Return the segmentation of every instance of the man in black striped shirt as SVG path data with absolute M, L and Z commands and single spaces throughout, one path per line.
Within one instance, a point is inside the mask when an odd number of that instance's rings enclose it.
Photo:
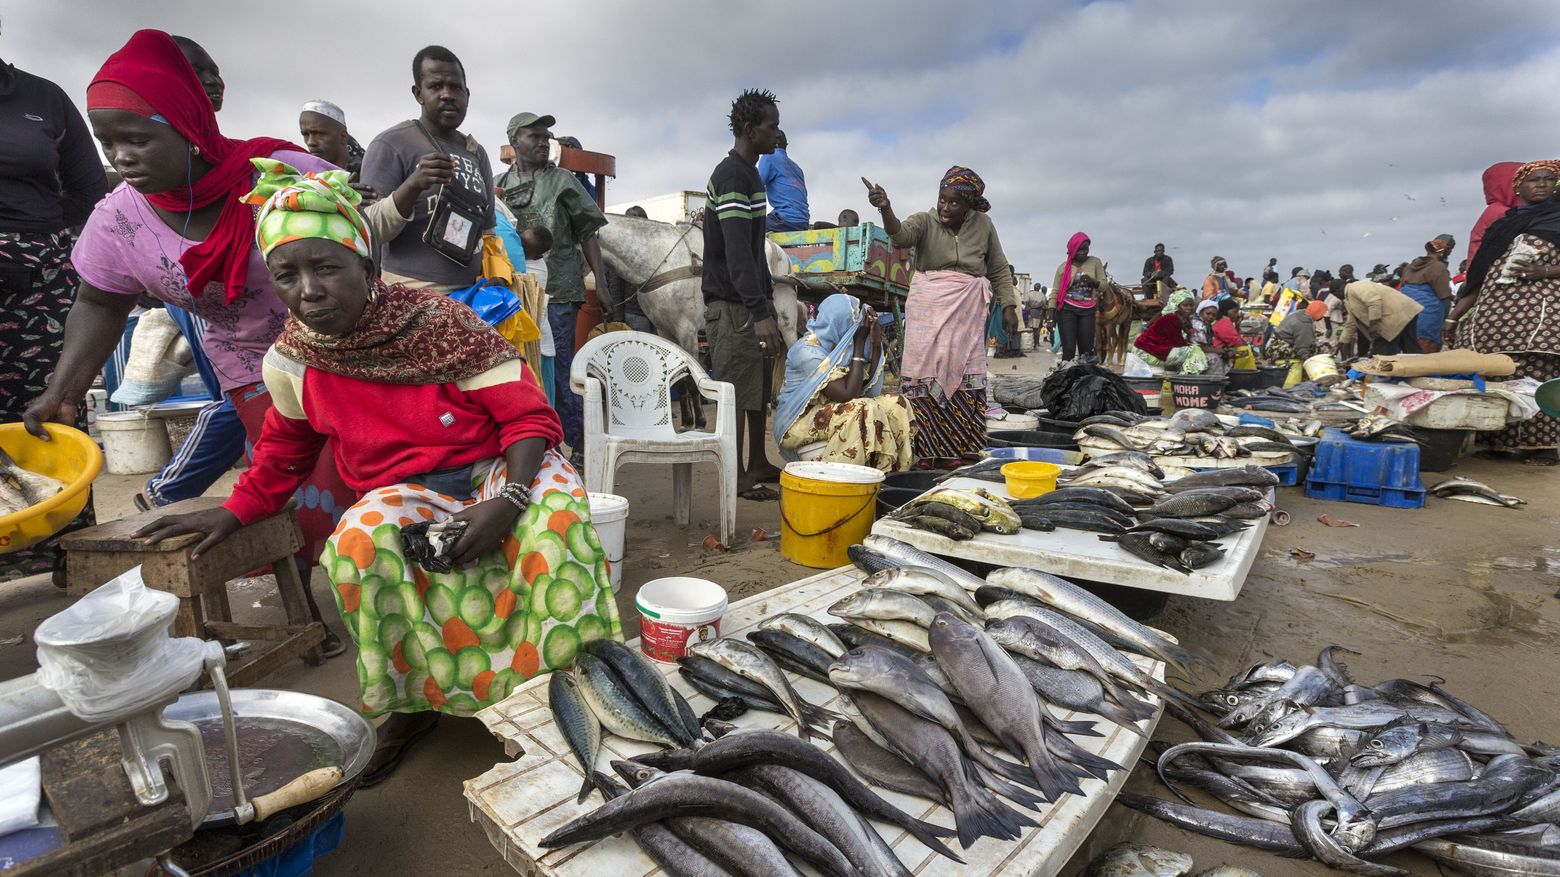
M 756 168 L 759 156 L 772 153 L 780 141 L 779 114 L 773 93 L 749 89 L 733 102 L 729 118 L 735 144 L 710 177 L 704 221 L 704 265 L 702 279 L 707 337 L 715 379 L 733 384 L 737 409 L 737 439 L 739 456 L 746 443 L 746 461 L 738 476 L 738 496 L 761 500 L 777 499 L 777 493 L 758 484 L 778 479 L 780 470 L 767 459 L 763 382 L 769 380 L 766 359 L 786 354 L 773 303 L 772 281 L 765 252 L 767 201 L 764 187 Z

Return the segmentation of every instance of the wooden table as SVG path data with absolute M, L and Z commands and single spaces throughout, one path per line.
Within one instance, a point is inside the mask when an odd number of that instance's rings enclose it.
M 173 631 L 174 636 L 274 643 L 226 673 L 231 687 L 250 687 L 290 660 L 301 657 L 312 666 L 324 661 L 319 648 L 325 629 L 309 612 L 304 583 L 292 556 L 304 544 L 292 507 L 242 528 L 198 558 L 191 558 L 189 550 L 204 538 L 197 534 L 180 535 L 153 545 L 133 536 L 140 528 L 164 516 L 208 510 L 221 505 L 221 498 L 195 498 L 63 535 L 60 542 L 66 553 L 68 594 L 79 597 L 140 564 L 145 586 L 170 593 L 181 600 Z M 287 623 L 280 625 L 244 625 L 233 622 L 227 591 L 227 582 L 268 565 L 273 568 Z
M 472 819 L 481 824 L 503 859 L 527 877 L 646 877 L 663 873 L 626 834 L 562 849 L 544 850 L 536 844 L 541 837 L 602 803 L 597 794 L 578 806 L 574 803 L 584 775 L 553 722 L 547 702 L 548 678 L 544 675 L 528 682 L 503 701 L 476 714 L 517 758 L 464 783 Z M 1068 795 L 1033 816 L 1040 824 L 1012 842 L 983 838 L 960 854 L 970 863 L 963 866 L 931 852 L 897 826 L 873 823 L 909 870 L 918 875 L 962 875 L 978 877 L 1001 875 L 1053 875 L 1062 868 L 1108 807 L 1147 743 L 1145 739 L 1100 719 L 1101 738 L 1073 738 L 1082 748 L 1125 766 L 1106 783 L 1093 778 L 1081 781 L 1085 796 Z M 815 575 L 731 604 L 722 625 L 722 635 L 741 637 L 767 617 L 786 611 L 828 619 L 826 607 L 859 587 L 862 574 L 848 566 Z M 885 798 L 915 816 L 940 825 L 953 826 L 952 813 L 929 801 L 876 789 Z M 605 734 L 598 768 L 610 772 L 608 762 L 656 750 L 655 746 Z M 826 684 L 787 673 L 802 697 L 818 705 L 835 706 L 836 692 Z M 794 734 L 794 722 L 787 717 L 753 710 L 734 722 L 744 727 L 777 728 Z M 672 665 L 660 665 L 698 714 L 714 705 L 682 681 Z M 1163 679 L 1163 664 L 1138 658 L 1138 664 Z M 1053 708 L 1065 719 L 1094 717 Z M 1139 726 L 1150 735 L 1161 713 Z
M 5 871 L 7 876 L 96 877 L 116 868 L 165 853 L 192 837 L 193 829 L 183 793 L 170 775 L 168 799 L 155 806 L 140 804 L 120 763 L 122 754 L 117 731 L 111 729 L 58 746 L 42 754 L 42 780 L 44 800 L 57 821 L 64 845 Z

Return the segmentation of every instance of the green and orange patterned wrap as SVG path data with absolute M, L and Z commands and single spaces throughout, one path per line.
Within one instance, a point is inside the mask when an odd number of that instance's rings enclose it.
M 356 208 L 362 196 L 350 186 L 350 173 L 339 170 L 305 174 L 282 162 L 267 158 L 253 158 L 252 162 L 261 172 L 255 186 L 243 199 L 243 203 L 260 207 L 256 222 L 256 242 L 263 257 L 282 244 L 301 239 L 318 238 L 338 243 L 365 258 L 371 257 L 371 238 L 367 224 Z
M 407 560 L 399 528 L 416 521 L 443 519 L 497 493 L 506 484 L 503 460 L 477 465 L 476 499 L 458 500 L 415 484 L 400 484 L 371 491 L 345 514 L 321 557 L 344 622 L 358 646 L 358 670 L 364 714 L 433 710 L 466 717 L 500 700 L 535 675 L 571 666 L 582 643 L 601 638 L 621 639 L 621 628 L 604 553 L 590 520 L 587 496 L 575 471 L 556 451 L 549 451 L 530 489 L 532 503 L 501 547 L 470 566 L 447 573 L 429 573 Z

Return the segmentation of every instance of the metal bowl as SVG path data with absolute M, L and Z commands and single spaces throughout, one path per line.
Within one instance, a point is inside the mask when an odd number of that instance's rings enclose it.
M 299 692 L 262 689 L 234 689 L 231 696 L 238 739 L 241 772 L 245 779 L 245 791 L 251 799 L 272 792 L 304 773 L 321 767 L 340 766 L 343 777 L 338 787 L 354 779 L 369 763 L 377 743 L 374 726 L 357 711 L 329 698 Z M 212 803 L 203 825 L 231 821 L 234 803 L 220 708 L 214 691 L 189 692 L 163 711 L 166 719 L 190 722 L 201 730 L 213 795 Z

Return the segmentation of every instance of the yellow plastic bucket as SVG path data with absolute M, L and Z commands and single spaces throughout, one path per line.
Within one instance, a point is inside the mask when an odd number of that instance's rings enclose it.
M 1336 361 L 1332 355 L 1324 353 L 1312 356 L 1304 361 L 1304 372 L 1307 377 L 1322 387 L 1329 387 L 1342 379 Z
M 861 542 L 869 533 L 875 518 L 875 497 L 885 474 L 875 468 L 832 462 L 804 461 L 787 464 L 781 475 L 780 509 L 782 518 L 780 545 L 781 554 L 795 563 L 814 568 L 831 569 L 850 563 L 847 548 Z
M 1027 499 L 1040 496 L 1055 490 L 1057 485 L 1057 479 L 1062 467 L 1058 465 L 1041 461 L 1016 461 L 1002 466 L 999 470 L 1004 477 L 1007 492 L 1016 499 Z

